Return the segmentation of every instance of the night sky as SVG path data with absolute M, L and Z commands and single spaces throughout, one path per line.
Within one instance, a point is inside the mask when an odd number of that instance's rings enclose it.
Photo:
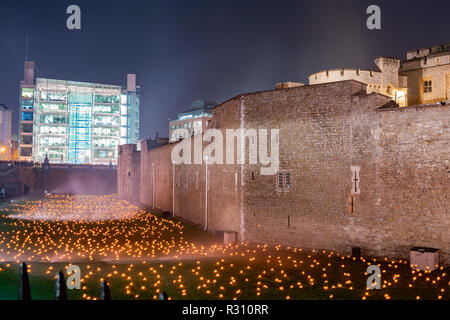
M 329 68 L 351 67 L 374 68 L 373 59 L 380 55 L 405 59 L 407 50 L 450 42 L 450 24 L 448 18 L 450 4 L 448 0 L 343 1 L 329 0 L 299 1 L 210 0 L 206 1 L 188 0 L 173 1 L 135 0 L 88 0 L 52 0 L 9 1 L 1 0 L 0 5 L 0 100 L 14 110 L 13 133 L 17 133 L 19 84 L 23 77 L 23 64 L 25 57 L 25 37 L 29 36 L 29 59 L 36 62 L 38 77 L 126 85 L 126 73 L 136 73 L 138 82 L 142 89 L 141 138 L 147 138 L 159 131 L 161 136 L 168 136 L 168 119 L 174 119 L 177 113 L 187 109 L 192 100 L 203 99 L 221 102 L 241 93 L 271 89 L 276 82 L 297 81 L 306 83 L 309 74 Z M 382 29 L 377 32 L 366 29 L 366 7 L 372 4 L 380 5 L 382 13 Z M 82 14 L 82 28 L 79 32 L 66 29 L 66 8 L 72 4 L 80 5 Z

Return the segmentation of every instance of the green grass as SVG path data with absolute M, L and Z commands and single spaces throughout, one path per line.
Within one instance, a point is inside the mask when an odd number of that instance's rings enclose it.
M 105 278 L 110 285 L 113 299 L 154 299 L 160 290 L 164 291 L 173 299 L 247 299 L 251 300 L 280 299 L 355 299 L 360 299 L 368 292 L 367 299 L 385 299 L 385 293 L 392 299 L 415 299 L 418 295 L 421 299 L 432 300 L 437 299 L 439 295 L 444 299 L 450 299 L 448 270 L 439 270 L 432 273 L 412 273 L 408 265 L 397 262 L 393 264 L 386 262 L 380 264 L 383 271 L 381 280 L 385 287 L 380 290 L 366 290 L 366 270 L 368 261 L 354 261 L 349 258 L 333 257 L 320 253 L 295 253 L 286 249 L 273 251 L 272 257 L 268 259 L 269 253 L 262 258 L 262 252 L 257 250 L 256 254 L 243 257 L 235 257 L 234 253 L 240 254 L 247 251 L 238 246 L 232 256 L 223 258 L 205 258 L 192 260 L 176 261 L 156 261 L 136 264 L 90 263 L 77 263 L 84 278 L 92 271 L 92 276 L 83 279 L 82 290 L 69 290 L 69 299 L 81 299 L 98 297 L 100 278 Z M 33 299 L 53 299 L 55 276 L 58 270 L 63 270 L 67 264 L 31 263 L 30 279 Z M 0 277 L 1 299 L 15 299 L 17 295 L 17 286 L 19 281 L 18 264 L 7 267 L 1 265 Z M 47 274 L 45 273 L 51 265 L 53 269 Z M 257 258 L 250 262 L 249 256 Z M 294 259 L 298 260 L 295 268 Z M 232 276 L 235 282 L 230 282 Z M 414 287 L 409 287 L 410 282 Z M 216 277 L 218 271 L 220 276 Z
M 450 299 L 449 269 L 442 268 L 432 273 L 412 271 L 405 260 L 393 260 L 386 258 L 364 258 L 357 260 L 328 251 L 305 251 L 295 248 L 266 246 L 246 243 L 227 247 L 214 245 L 215 239 L 208 234 L 188 225 L 180 224 L 181 228 L 173 227 L 180 223 L 173 219 L 163 219 L 156 213 L 157 219 L 130 220 L 122 222 L 109 222 L 99 225 L 95 223 L 69 223 L 62 229 L 63 224 L 56 222 L 38 223 L 0 218 L 1 249 L 5 252 L 13 249 L 4 246 L 24 237 L 24 230 L 39 230 L 40 234 L 32 237 L 43 237 L 46 233 L 55 244 L 68 240 L 58 230 L 64 230 L 75 235 L 83 231 L 91 235 L 88 241 L 118 241 L 123 244 L 129 241 L 144 244 L 152 243 L 152 238 L 137 232 L 104 238 L 104 231 L 115 226 L 122 230 L 140 230 L 149 225 L 164 227 L 171 226 L 155 233 L 156 245 L 177 244 L 170 251 L 156 250 L 153 256 L 143 254 L 140 259 L 132 259 L 131 255 L 125 255 L 118 261 L 101 262 L 97 256 L 92 262 L 85 258 L 72 262 L 81 268 L 82 290 L 69 290 L 69 299 L 90 299 L 98 297 L 101 279 L 106 279 L 110 285 L 113 299 L 155 299 L 160 291 L 164 291 L 173 299 L 241 299 L 254 300 L 277 299 L 363 299 L 417 299 Z M 29 263 L 31 268 L 30 279 L 33 299 L 54 299 L 55 273 L 68 267 L 68 262 L 58 263 L 36 260 Z M 19 280 L 19 263 L 15 262 L 0 262 L 0 299 L 17 299 Z M 366 290 L 366 268 L 372 264 L 378 264 L 382 270 L 381 282 L 384 287 L 380 290 Z M 178 246 L 190 247 L 190 251 L 180 250 Z M 88 239 L 84 236 L 79 236 L 84 242 Z

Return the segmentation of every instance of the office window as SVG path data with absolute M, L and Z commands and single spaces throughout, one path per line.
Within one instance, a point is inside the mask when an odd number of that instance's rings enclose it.
M 40 123 L 43 124 L 65 124 L 66 120 L 66 117 L 62 115 L 59 115 L 48 114 L 44 115 L 41 115 L 40 118 Z
M 33 121 L 33 113 L 31 112 L 22 112 L 22 121 Z
M 23 156 L 28 157 L 32 155 L 32 148 L 21 148 L 21 152 L 20 155 Z
M 22 88 L 22 98 L 25 99 L 32 99 L 34 96 L 34 89 L 32 88 Z
M 32 145 L 33 143 L 33 136 L 31 135 L 27 135 L 25 136 L 21 136 L 21 144 L 26 145 Z

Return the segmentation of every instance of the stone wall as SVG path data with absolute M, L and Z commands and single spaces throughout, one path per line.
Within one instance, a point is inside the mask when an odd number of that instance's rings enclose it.
M 141 185 L 139 196 L 140 203 L 148 207 L 158 209 L 162 211 L 173 211 L 172 192 L 172 174 L 171 149 L 172 145 L 167 144 L 159 147 L 149 149 L 145 139 L 141 145 L 140 159 L 141 167 L 140 185 Z M 153 180 L 155 183 L 155 187 L 153 187 Z
M 46 171 L 39 167 L 17 165 L 13 167 L 0 167 L 0 186 L 6 189 L 7 195 L 10 198 L 21 197 L 19 196 L 35 193 L 51 192 L 58 193 L 87 194 L 112 194 L 117 192 L 117 170 L 115 167 L 111 168 L 107 167 L 81 167 L 62 165 L 50 165 L 50 169 Z
M 170 154 L 176 143 L 141 152 L 140 162 L 141 166 L 141 183 L 140 201 L 148 205 L 174 211 L 175 215 L 204 227 L 208 219 L 208 231 L 237 231 L 240 240 L 291 245 L 299 247 L 319 249 L 335 249 L 349 253 L 352 246 L 360 246 L 365 254 L 407 257 L 412 246 L 427 246 L 440 248 L 443 262 L 450 263 L 449 212 L 450 168 L 448 147 L 450 106 L 429 105 L 401 108 L 389 108 L 389 97 L 374 93 L 368 95 L 366 85 L 356 81 L 338 82 L 245 94 L 229 100 L 213 109 L 211 126 L 223 132 L 230 128 L 252 128 L 279 129 L 281 189 L 278 175 L 268 176 L 260 175 L 260 165 L 208 165 L 210 187 L 206 193 L 206 168 L 204 164 L 172 166 Z M 125 175 L 130 168 L 119 166 L 119 177 Z M 155 203 L 153 204 L 152 184 L 155 180 Z M 153 180 L 153 162 L 156 167 Z M 125 150 L 134 154 L 135 150 Z
M 389 96 L 398 103 L 402 107 L 408 105 L 407 94 L 408 84 L 406 75 L 399 75 L 400 61 L 397 59 L 382 57 L 375 58 L 375 63 L 380 71 L 345 68 L 327 70 L 315 73 L 309 76 L 309 84 L 311 85 L 352 80 L 358 81 L 367 84 L 367 93 L 375 92 Z
M 117 193 L 117 169 L 104 167 L 98 168 L 93 167 L 91 168 L 73 168 L 51 167 L 48 173 L 44 172 L 40 169 L 36 171 L 38 175 L 37 177 L 42 183 L 42 190 L 50 192 L 59 193 L 86 194 L 96 194 L 100 195 Z

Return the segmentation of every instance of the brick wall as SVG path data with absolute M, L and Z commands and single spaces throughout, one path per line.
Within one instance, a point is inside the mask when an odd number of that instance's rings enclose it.
M 149 149 L 146 140 L 144 140 L 141 146 L 141 152 L 140 157 L 141 169 L 140 184 L 141 186 L 139 196 L 140 202 L 147 207 L 159 209 L 163 211 L 173 211 L 172 206 L 172 174 L 171 149 L 172 145 L 165 144 L 167 145 Z M 153 195 L 153 181 L 155 181 L 154 196 Z M 154 173 L 154 180 L 152 177 Z M 153 198 L 155 201 L 153 204 Z

